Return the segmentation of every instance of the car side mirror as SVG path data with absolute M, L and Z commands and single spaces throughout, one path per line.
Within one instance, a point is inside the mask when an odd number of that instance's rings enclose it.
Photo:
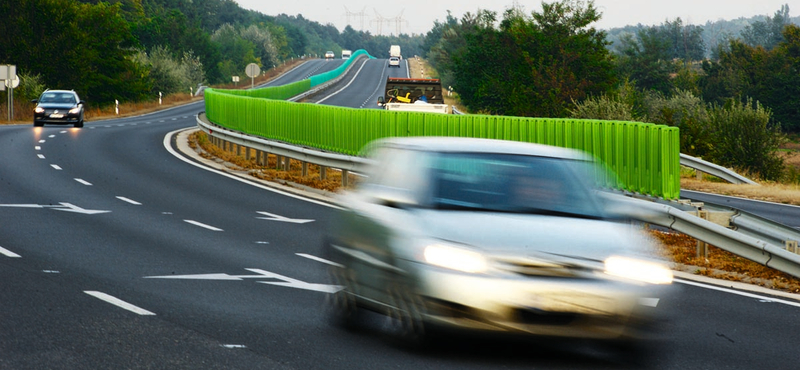
M 38 103 L 38 99 L 33 99 L 32 98 L 31 103 L 37 104 L 35 103 Z
M 79 103 L 80 104 L 85 105 L 86 104 L 84 100 L 80 100 Z

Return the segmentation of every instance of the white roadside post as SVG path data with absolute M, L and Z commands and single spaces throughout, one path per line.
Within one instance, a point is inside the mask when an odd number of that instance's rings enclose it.
M 119 103 L 117 99 L 115 99 L 115 114 L 118 115 L 119 115 Z
M 162 92 L 159 92 L 159 105 L 162 105 Z

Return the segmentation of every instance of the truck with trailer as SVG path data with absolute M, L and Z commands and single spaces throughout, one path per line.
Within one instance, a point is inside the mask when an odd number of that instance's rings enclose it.
M 409 111 L 443 113 L 449 113 L 449 106 L 444 103 L 441 83 L 440 79 L 405 78 L 389 77 L 388 76 L 383 96 L 378 97 L 378 105 L 387 110 L 396 111 Z

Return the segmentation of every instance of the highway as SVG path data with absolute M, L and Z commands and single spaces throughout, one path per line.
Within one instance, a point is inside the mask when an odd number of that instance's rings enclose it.
M 320 253 L 322 239 L 333 215 L 333 205 L 277 189 L 203 164 L 182 147 L 179 134 L 196 126 L 195 115 L 203 109 L 202 101 L 138 117 L 86 122 L 84 129 L 54 126 L 33 129 L 32 125 L 0 126 L 0 369 L 476 369 L 629 369 L 625 360 L 587 343 L 469 338 L 451 338 L 430 351 L 409 351 L 388 337 L 381 318 L 370 315 L 359 330 L 347 331 L 328 325 L 321 305 L 331 288 L 326 282 L 326 264 Z M 663 339 L 649 364 L 658 369 L 795 369 L 800 353 L 794 347 L 800 303 L 789 298 L 681 279 L 678 296 L 657 305 L 672 319 L 664 324 Z M 333 95 L 322 103 L 366 108 L 388 72 L 380 58 L 351 69 L 353 76 L 324 92 Z M 306 78 L 310 70 L 332 67 L 336 61 L 312 60 L 272 83 L 281 84 Z

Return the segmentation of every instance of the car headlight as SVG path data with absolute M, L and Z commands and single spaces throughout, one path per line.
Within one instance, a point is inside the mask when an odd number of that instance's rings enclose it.
M 657 263 L 616 256 L 613 256 L 605 260 L 605 273 L 610 275 L 639 281 L 652 284 L 671 284 L 673 279 L 673 273 L 666 267 Z
M 72 114 L 76 114 L 80 113 L 81 109 L 81 107 L 77 107 L 70 109 L 69 113 Z
M 452 246 L 437 244 L 427 246 L 424 250 L 424 258 L 426 262 L 437 266 L 469 273 L 477 273 L 485 271 L 487 267 L 486 259 L 480 253 L 462 248 Z
M 44 113 L 45 109 L 41 107 L 36 107 L 34 110 L 35 113 Z

